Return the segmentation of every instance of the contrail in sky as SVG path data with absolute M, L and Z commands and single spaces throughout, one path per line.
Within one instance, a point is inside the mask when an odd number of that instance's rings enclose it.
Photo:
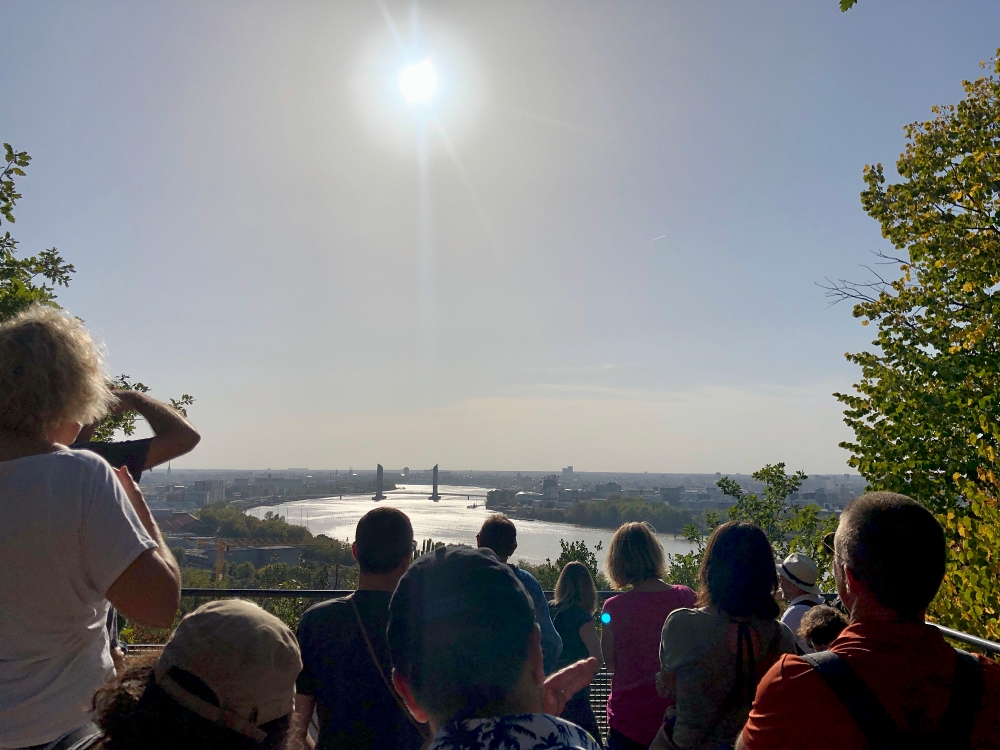
M 669 235 L 665 234 L 658 237 L 648 241 L 647 244 L 650 244 L 664 238 L 668 236 Z

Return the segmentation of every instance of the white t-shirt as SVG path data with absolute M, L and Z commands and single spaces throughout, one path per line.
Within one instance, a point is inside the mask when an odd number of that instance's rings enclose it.
M 105 625 L 109 606 L 106 591 L 144 550 L 156 547 L 106 461 L 92 453 L 63 448 L 53 453 L 34 455 L 0 463 L 0 749 L 44 744 L 89 721 L 94 692 L 114 673 Z
M 812 606 L 823 603 L 822 595 L 805 594 L 793 599 L 783 614 L 781 620 L 794 634 L 797 646 L 806 654 L 814 653 L 814 649 L 809 645 L 807 641 L 798 635 L 798 629 L 802 619 Z

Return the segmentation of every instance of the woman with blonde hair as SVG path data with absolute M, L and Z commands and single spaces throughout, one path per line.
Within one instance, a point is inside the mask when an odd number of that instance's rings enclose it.
M 68 449 L 83 425 L 102 417 L 112 400 L 98 353 L 83 323 L 62 311 L 45 305 L 37 305 L 0 325 L 0 518 L 0 603 L 0 747 L 83 747 L 98 731 L 90 721 L 94 693 L 114 672 L 105 624 L 110 602 L 137 623 L 163 628 L 172 624 L 179 600 L 180 574 L 139 491 L 126 470 L 115 471 L 96 454 Z
M 629 590 L 606 600 L 603 610 L 601 646 L 608 671 L 613 673 L 607 711 L 609 729 L 608 746 L 610 750 L 645 750 L 655 737 L 667 710 L 674 702 L 658 695 L 655 678 L 660 667 L 659 656 L 660 634 L 665 620 L 675 609 L 694 606 L 696 593 L 686 586 L 670 585 L 661 580 L 667 573 L 663 548 L 655 535 L 655 529 L 648 523 L 631 522 L 622 525 L 614 534 L 607 553 L 606 568 L 614 588 Z
M 597 607 L 597 590 L 589 569 L 582 562 L 570 561 L 562 570 L 556 585 L 554 598 L 550 605 L 553 623 L 563 642 L 563 648 L 556 669 L 560 669 L 583 659 L 596 658 L 599 664 L 603 663 L 601 647 L 593 616 Z M 586 685 L 569 700 L 561 716 L 586 730 L 601 745 L 602 740 L 597 722 L 590 704 L 590 686 Z

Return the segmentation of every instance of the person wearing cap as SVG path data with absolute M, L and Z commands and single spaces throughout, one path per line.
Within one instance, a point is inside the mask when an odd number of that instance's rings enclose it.
M 441 548 L 418 559 L 401 578 L 390 604 L 388 632 L 395 688 L 416 719 L 428 722 L 433 734 L 428 750 L 478 750 L 489 746 L 511 750 L 599 750 L 596 741 L 580 727 L 558 718 L 568 699 L 590 682 L 598 668 L 597 659 L 582 660 L 546 678 L 544 672 L 539 630 L 530 596 L 509 566 L 501 562 L 490 549 L 454 546 Z
M 950 646 L 939 629 L 925 621 L 926 612 L 944 578 L 948 552 L 944 532 L 934 515 L 909 497 L 891 492 L 873 492 L 851 500 L 841 515 L 835 537 L 833 568 L 839 594 L 851 613 L 851 622 L 831 644 L 829 650 L 814 654 L 782 656 L 761 679 L 753 706 L 736 746 L 745 750 L 840 750 L 844 748 L 912 747 L 1000 749 L 1000 664 L 986 657 L 961 652 Z
M 780 620 L 785 624 L 795 636 L 798 653 L 813 653 L 814 649 L 798 632 L 802 617 L 813 607 L 824 603 L 817 581 L 818 581 L 818 569 L 816 563 L 806 555 L 799 553 L 792 553 L 777 568 L 779 585 L 783 599 L 788 605 Z
M 104 735 L 97 747 L 103 750 L 273 750 L 287 747 L 295 698 L 295 680 L 302 666 L 296 637 L 280 620 L 249 601 L 225 600 L 207 603 L 182 620 L 153 666 L 135 666 L 98 692 L 94 701 Z

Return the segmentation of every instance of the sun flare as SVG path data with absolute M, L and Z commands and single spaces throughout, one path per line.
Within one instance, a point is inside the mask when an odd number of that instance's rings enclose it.
M 421 62 L 410 65 L 402 69 L 399 76 L 399 89 L 407 103 L 416 104 L 428 103 L 437 88 L 437 75 L 431 60 L 425 60 Z

